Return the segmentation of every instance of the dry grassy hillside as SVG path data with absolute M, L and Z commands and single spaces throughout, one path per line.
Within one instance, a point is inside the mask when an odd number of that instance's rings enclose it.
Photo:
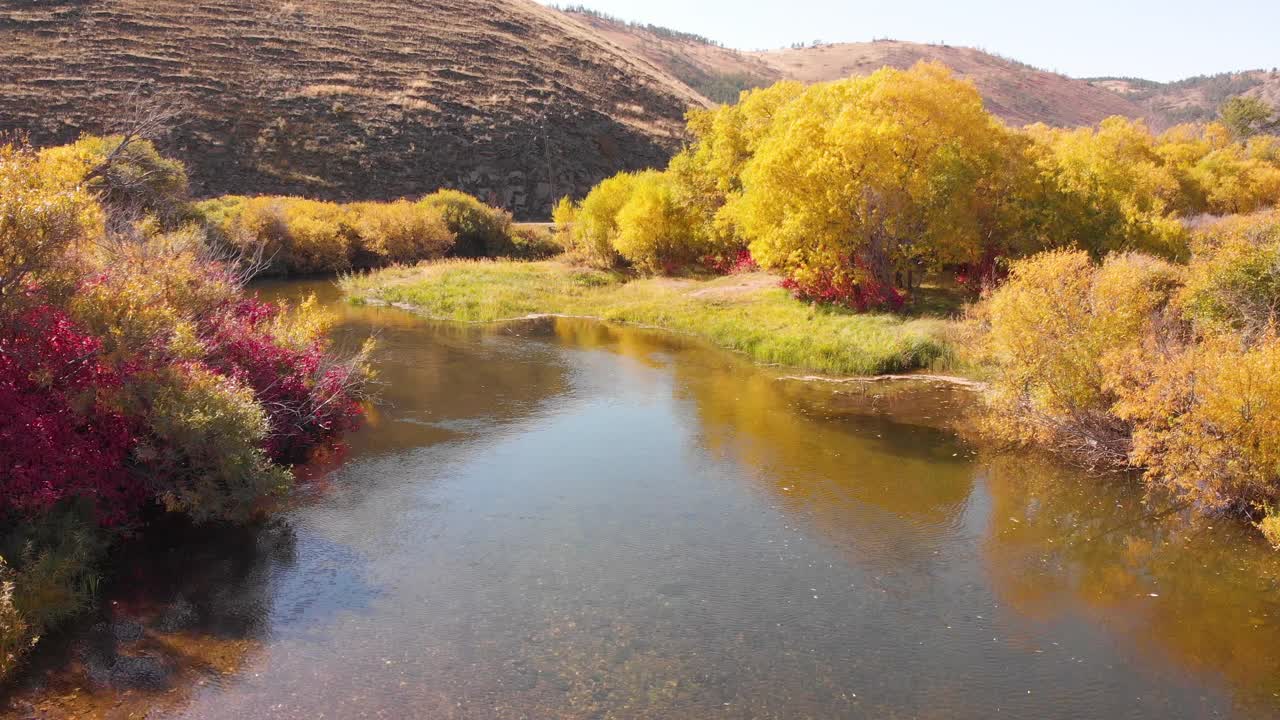
M 1280 71 L 1273 70 L 1257 70 L 1196 77 L 1169 83 L 1162 83 L 1130 78 L 1100 78 L 1089 81 L 1094 85 L 1122 95 L 1143 106 L 1159 125 L 1169 125 L 1181 122 L 1207 120 L 1216 116 L 1219 107 L 1232 96 L 1241 95 L 1257 97 L 1280 109 Z
M 1144 108 L 1128 99 L 1083 81 L 1044 71 L 975 49 L 894 41 L 876 41 L 768 51 L 755 54 L 788 77 L 810 82 L 867 74 L 883 66 L 906 68 L 921 60 L 942 62 L 974 82 L 982 93 L 989 110 L 1014 125 L 1041 122 L 1059 126 L 1094 124 L 1111 115 L 1144 116 Z
M 37 143 L 54 143 L 107 127 L 139 82 L 150 92 L 169 91 L 181 99 L 182 122 L 160 145 L 189 163 L 197 193 L 298 193 L 339 199 L 396 197 L 452 185 L 503 204 L 525 217 L 544 216 L 555 196 L 578 192 L 619 169 L 661 164 L 679 141 L 684 111 L 702 99 L 675 79 L 556 12 L 526 0 L 194 0 L 8 0 L 0 5 L 0 130 L 27 129 Z
M 714 102 L 728 103 L 735 101 L 742 90 L 769 85 L 783 78 L 781 70 L 751 54 L 724 47 L 695 36 L 648 26 L 630 24 L 599 14 L 570 9 L 565 11 L 575 20 L 630 52 L 645 59 L 674 76 L 695 91 Z
M 636 55 L 644 57 L 714 102 L 731 102 L 742 89 L 767 85 L 784 78 L 815 82 L 868 74 L 884 66 L 907 68 L 921 60 L 936 60 L 974 81 L 986 100 L 988 109 L 1016 126 L 1039 121 L 1058 126 L 1093 124 L 1111 115 L 1142 117 L 1148 112 L 1142 104 L 1102 87 L 1007 60 L 976 49 L 893 41 L 837 44 L 746 53 L 722 47 L 698 37 L 651 26 L 635 25 L 592 12 L 572 9 L 565 14 Z

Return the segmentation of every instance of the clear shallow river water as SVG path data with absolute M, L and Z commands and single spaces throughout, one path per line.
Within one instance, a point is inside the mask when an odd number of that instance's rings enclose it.
M 1098 481 L 1032 457 L 980 453 L 948 429 L 970 399 L 967 390 L 924 385 L 813 385 L 666 334 L 567 319 L 488 328 L 433 324 L 398 310 L 345 307 L 330 285 L 297 283 L 264 288 L 270 297 L 316 290 L 343 314 L 335 338 L 348 347 L 378 333 L 381 402 L 343 456 L 308 471 L 313 478 L 274 520 L 258 529 L 159 532 L 125 550 L 100 614 L 47 643 L 3 706 L 11 717 L 312 718 L 1271 718 L 1280 717 L 1280 558 L 1231 522 L 1195 523 L 1140 502 L 1124 480 Z

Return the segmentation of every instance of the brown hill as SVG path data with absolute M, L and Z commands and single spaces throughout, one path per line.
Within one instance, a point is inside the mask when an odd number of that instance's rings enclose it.
M 764 86 L 783 78 L 817 82 L 868 74 L 884 66 L 907 68 L 921 60 L 940 61 L 976 83 L 991 111 L 1014 125 L 1042 122 L 1063 127 L 1095 123 L 1111 115 L 1143 116 L 1148 112 L 1143 105 L 1103 87 L 1041 70 L 975 49 L 894 41 L 824 45 L 767 51 L 743 52 L 722 47 L 706 38 L 654 26 L 630 23 L 577 7 L 566 11 L 569 16 L 620 46 L 662 68 L 713 102 L 731 102 L 742 89 Z
M 765 86 L 785 77 L 811 83 L 868 74 L 884 66 L 906 68 L 923 59 L 942 62 L 976 83 L 990 110 L 1015 126 L 1037 121 L 1059 126 L 1094 124 L 1112 114 L 1145 119 L 1158 130 L 1180 122 L 1210 120 L 1224 101 L 1235 95 L 1257 96 L 1280 109 L 1280 70 L 1260 70 L 1195 77 L 1166 84 L 1134 78 L 1072 79 L 976 49 L 885 40 L 866 43 L 829 44 L 768 51 L 744 52 L 726 48 L 706 38 L 661 27 L 628 22 L 576 6 L 565 11 L 574 20 L 676 77 L 711 102 L 732 102 L 742 89 Z
M 753 54 L 776 68 L 786 77 L 811 82 L 868 74 L 884 66 L 907 68 L 921 60 L 941 62 L 975 83 L 985 100 L 988 110 L 1014 125 L 1042 122 L 1058 126 L 1073 126 L 1094 124 L 1112 115 L 1143 117 L 1146 109 L 1129 99 L 1084 81 L 1045 71 L 972 48 L 932 45 L 887 40 L 865 43 L 847 43 L 760 52 Z
M 557 195 L 578 192 L 617 170 L 661 164 L 679 142 L 684 111 L 703 100 L 682 83 L 558 13 L 528 0 L 310 0 L 306 2 L 267 2 L 260 0 L 5 0 L 0 3 L 0 129 L 26 129 L 39 144 L 69 141 L 82 131 L 102 131 L 141 83 L 146 93 L 169 92 L 181 100 L 180 124 L 160 144 L 188 163 L 197 193 L 294 193 L 339 199 L 396 197 L 453 186 L 496 201 L 527 217 L 544 215 Z
M 749 53 L 723 47 L 707 38 L 651 25 L 628 23 L 612 17 L 580 8 L 570 8 L 565 11 L 570 17 L 621 47 L 663 69 L 712 102 L 727 103 L 734 102 L 742 90 L 770 85 L 784 77 L 782 70 Z
M 1257 97 L 1280 109 L 1280 72 L 1274 69 L 1269 71 L 1257 70 L 1195 77 L 1168 83 L 1162 83 L 1132 78 L 1099 78 L 1089 80 L 1093 85 L 1121 95 L 1141 105 L 1159 126 L 1166 126 L 1180 122 L 1201 121 L 1214 118 L 1221 105 L 1231 97 L 1239 95 Z

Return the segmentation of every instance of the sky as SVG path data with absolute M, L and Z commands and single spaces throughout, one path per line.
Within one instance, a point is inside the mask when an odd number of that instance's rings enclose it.
M 560 0 L 543 4 L 582 5 L 622 18 L 700 34 L 739 50 L 777 48 L 797 42 L 854 42 L 881 38 L 971 46 L 1074 77 L 1124 76 L 1166 81 L 1233 70 L 1280 67 L 1280 0 L 1075 0 L 1004 2 L 993 0 L 880 0 L 876 1 L 802 0 Z

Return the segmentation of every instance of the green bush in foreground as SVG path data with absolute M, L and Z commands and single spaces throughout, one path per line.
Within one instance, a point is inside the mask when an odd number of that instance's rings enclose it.
M 48 631 L 77 613 L 91 601 L 96 590 L 96 566 L 106 546 L 106 535 L 94 525 L 91 511 L 82 503 L 66 503 L 41 517 L 38 522 L 13 525 L 0 536 L 0 678 L 6 677 L 20 662 L 23 656 Z

